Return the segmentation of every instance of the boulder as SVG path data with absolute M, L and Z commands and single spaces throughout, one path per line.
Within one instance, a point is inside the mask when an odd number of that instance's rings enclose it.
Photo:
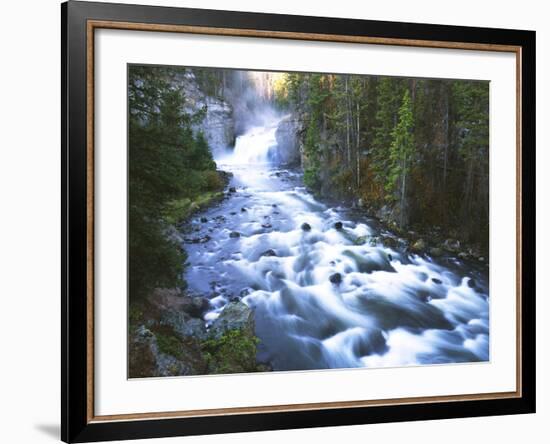
M 159 325 L 169 327 L 181 338 L 190 337 L 201 339 L 207 336 L 206 328 L 204 322 L 200 319 L 193 317 L 183 310 L 179 311 L 174 309 L 164 309 L 160 313 Z
M 225 333 L 230 330 L 241 330 L 246 333 L 252 335 L 254 334 L 254 318 L 252 310 L 245 304 L 239 301 L 233 301 L 226 305 L 218 317 L 213 323 L 209 330 L 210 337 L 218 339 Z
M 411 246 L 411 251 L 418 253 L 424 252 L 424 251 L 426 248 L 426 244 L 424 240 L 422 239 L 417 239 Z
M 390 259 L 380 250 L 374 249 L 367 254 L 360 254 L 351 250 L 344 250 L 341 254 L 353 260 L 359 272 L 364 273 L 371 273 L 375 271 L 380 271 L 395 272 L 395 270 L 390 263 Z
M 451 239 L 446 239 L 444 243 L 443 244 L 443 248 L 450 252 L 456 253 L 461 249 L 460 241 Z
M 307 223 L 303 223 L 301 226 L 301 228 L 302 230 L 307 232 L 311 230 L 311 226 Z

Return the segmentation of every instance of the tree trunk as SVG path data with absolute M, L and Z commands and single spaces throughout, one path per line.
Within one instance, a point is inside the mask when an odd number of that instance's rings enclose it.
M 345 96 L 346 104 L 345 102 L 346 108 L 346 133 L 347 155 L 347 162 L 348 168 L 351 164 L 351 146 L 350 135 L 350 119 L 349 110 L 350 112 L 349 101 L 350 98 L 348 86 L 349 77 L 345 75 Z
M 359 101 L 357 101 L 356 104 L 357 118 L 356 122 L 357 122 L 356 148 L 356 164 L 357 188 L 360 189 L 361 180 L 360 173 L 360 108 Z
M 402 182 L 401 186 L 401 190 L 400 213 L 400 227 L 402 230 L 404 223 L 405 201 L 406 184 L 407 168 L 407 162 L 406 155 L 404 155 L 403 158 Z

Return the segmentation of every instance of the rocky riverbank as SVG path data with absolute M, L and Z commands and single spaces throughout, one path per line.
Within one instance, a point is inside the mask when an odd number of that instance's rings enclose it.
M 386 246 L 405 252 L 431 256 L 437 258 L 449 256 L 475 263 L 485 267 L 489 268 L 488 252 L 484 247 L 478 244 L 465 242 L 458 239 L 457 233 L 446 231 L 438 226 L 416 226 L 411 229 L 401 229 L 396 222 L 389 207 L 384 207 L 380 209 L 370 208 L 360 202 L 352 209 L 358 216 L 367 219 L 375 219 L 382 229 L 379 239 L 373 238 L 371 242 L 379 241 Z M 363 241 L 359 238 L 358 242 Z
M 221 374 L 263 371 L 270 369 L 266 366 L 256 364 L 256 349 L 259 341 L 254 332 L 255 328 L 253 312 L 241 301 L 234 301 L 227 304 L 214 322 L 207 324 L 202 317 L 209 308 L 211 302 L 207 298 L 185 294 L 181 289 L 157 289 L 143 302 L 131 305 L 128 337 L 129 355 L 129 378 L 210 374 Z

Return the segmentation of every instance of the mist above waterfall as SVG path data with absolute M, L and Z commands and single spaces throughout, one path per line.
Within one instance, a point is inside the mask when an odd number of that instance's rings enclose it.
M 216 154 L 217 160 L 222 163 L 241 164 L 253 164 L 280 161 L 276 148 L 277 147 L 276 132 L 279 124 L 284 117 L 274 105 L 274 81 L 281 74 L 267 72 L 245 71 L 231 71 L 224 90 L 224 97 L 233 109 L 235 140 L 234 146 Z

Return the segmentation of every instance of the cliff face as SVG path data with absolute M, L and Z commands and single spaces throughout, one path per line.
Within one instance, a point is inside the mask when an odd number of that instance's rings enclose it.
M 204 118 L 198 123 L 194 125 L 194 130 L 203 132 L 210 147 L 214 155 L 222 150 L 234 145 L 235 124 L 233 108 L 230 104 L 220 98 L 207 95 L 200 88 L 192 70 L 187 69 L 184 73 L 177 75 L 175 79 L 176 86 L 181 87 L 185 93 L 185 111 L 191 114 L 195 114 L 204 109 L 206 112 Z
M 292 165 L 301 165 L 302 163 L 301 149 L 300 148 L 302 144 L 300 139 L 300 135 L 302 126 L 300 121 L 292 115 L 288 115 L 282 119 L 278 126 L 275 134 L 277 143 L 277 161 L 283 164 Z

